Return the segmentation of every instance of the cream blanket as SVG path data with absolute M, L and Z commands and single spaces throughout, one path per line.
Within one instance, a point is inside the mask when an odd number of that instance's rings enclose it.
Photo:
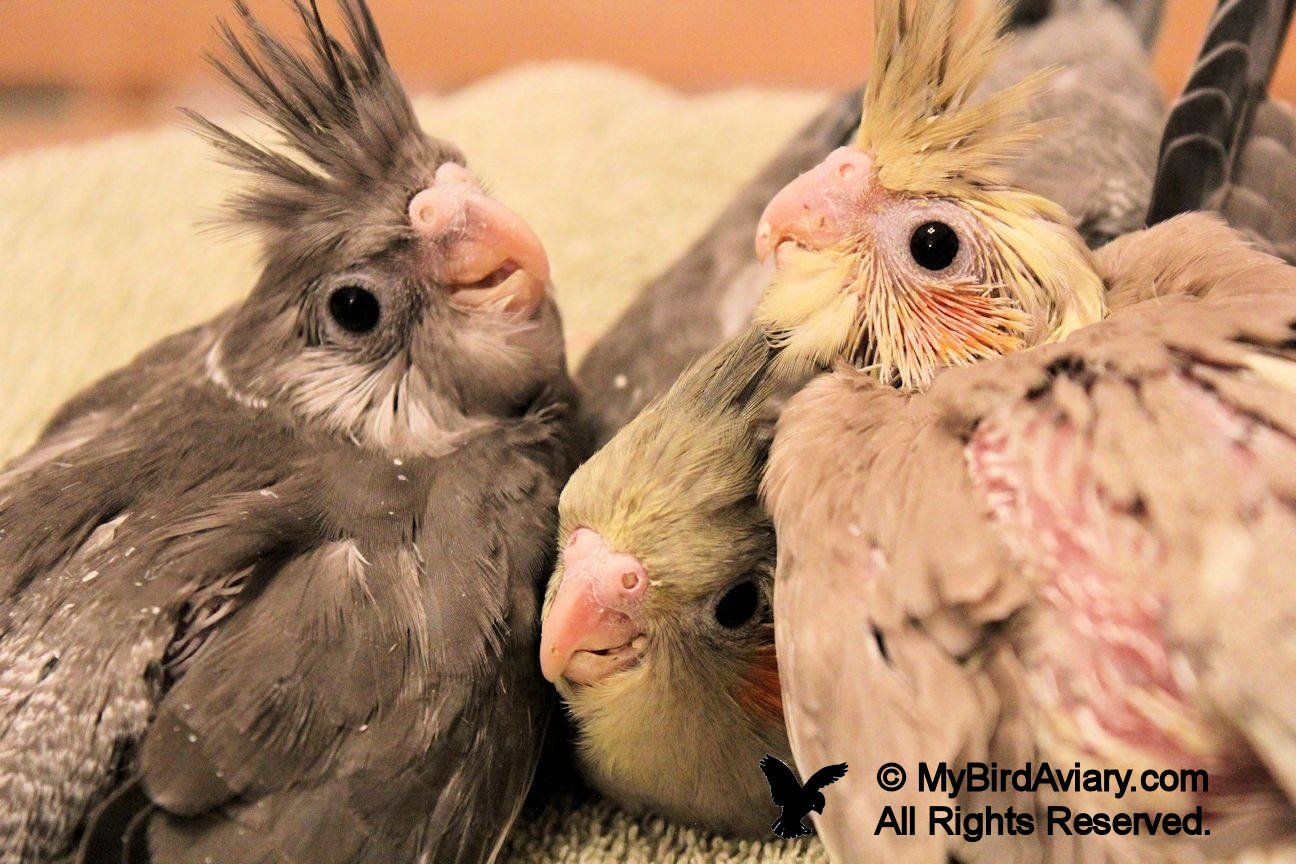
M 826 95 L 753 89 L 687 98 L 623 71 L 578 64 L 520 68 L 445 97 L 419 100 L 425 129 L 457 142 L 500 198 L 530 221 L 549 249 L 573 365 L 649 279 L 685 250 L 747 179 L 826 103 Z M 252 243 L 222 240 L 198 227 L 238 178 L 213 163 L 197 138 L 176 128 L 79 145 L 27 152 L 0 162 L 0 461 L 27 448 L 49 414 L 73 392 L 126 361 L 159 338 L 210 317 L 250 290 L 256 270 L 256 250 Z M 564 864 L 823 861 L 822 848 L 810 843 L 731 843 L 653 819 L 635 820 L 605 806 L 553 806 L 519 825 L 506 861 Z

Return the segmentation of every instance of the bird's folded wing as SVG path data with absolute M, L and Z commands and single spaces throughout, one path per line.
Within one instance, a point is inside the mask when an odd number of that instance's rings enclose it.
M 1121 590 L 1145 590 L 1170 600 L 1155 636 L 1190 659 L 1213 699 L 1223 703 L 1259 753 L 1291 787 L 1296 710 L 1291 689 L 1278 683 L 1296 673 L 1296 653 L 1289 635 L 1296 594 L 1289 573 L 1296 517 L 1296 271 L 1250 249 L 1208 215 L 1182 217 L 1105 249 L 1099 264 L 1134 278 L 1160 278 L 1151 296 L 1060 342 L 940 374 L 927 394 L 901 394 L 847 369 L 814 381 L 792 401 L 779 422 L 764 488 L 780 538 L 776 622 L 787 703 L 802 708 L 788 723 L 798 759 L 847 760 L 854 769 L 839 786 L 861 810 L 925 799 L 911 789 L 881 798 L 868 778 L 880 763 L 976 759 L 993 745 L 1000 762 L 1030 758 L 1024 728 L 1010 698 L 1001 701 L 989 681 L 1020 680 L 1015 660 L 985 638 L 1050 584 L 1062 589 L 1085 573 L 1125 572 Z M 905 843 L 921 861 L 938 853 Z M 1078 653 L 1098 648 L 1082 641 Z
M 151 853 L 156 864 L 202 860 L 204 855 L 228 864 L 266 860 L 318 864 L 417 860 L 479 862 L 491 861 L 531 782 L 551 701 L 534 668 L 535 584 L 546 562 L 544 545 L 525 542 L 554 530 L 543 502 L 555 500 L 554 482 L 519 449 L 504 459 L 459 451 L 456 466 L 438 473 L 423 516 L 411 526 L 379 526 L 375 535 L 336 538 L 282 562 L 259 594 L 210 637 L 163 702 L 142 748 L 140 764 L 145 790 L 164 811 L 150 827 Z
M 1228 185 L 1217 193 L 1209 206 L 1219 211 L 1230 224 L 1243 232 L 1260 247 L 1292 263 L 1296 263 L 1296 116 L 1288 104 L 1270 99 L 1259 107 Z
M 120 412 L 103 402 L 45 436 L 32 451 L 7 465 L 0 483 L 0 767 L 7 804 L 0 829 L 21 844 L 50 842 L 59 850 L 125 764 L 129 745 L 145 729 L 157 698 L 168 652 L 190 624 L 186 612 L 195 593 L 209 592 L 233 606 L 245 578 L 257 564 L 308 527 L 296 505 L 302 500 L 290 477 L 284 480 L 283 450 L 268 444 L 261 459 L 234 460 L 231 441 L 242 433 L 233 423 L 211 423 L 193 390 L 180 387 L 157 393 Z M 179 477 L 165 466 L 183 464 Z

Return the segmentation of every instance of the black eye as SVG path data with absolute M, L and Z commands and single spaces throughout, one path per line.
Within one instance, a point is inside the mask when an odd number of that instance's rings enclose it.
M 716 605 L 714 612 L 716 620 L 721 626 L 730 629 L 735 629 L 749 622 L 757 612 L 760 602 L 759 590 L 753 581 L 745 581 L 737 584 L 728 589 Z
M 915 230 L 910 241 L 910 251 L 914 261 L 924 268 L 933 271 L 944 270 L 954 261 L 959 252 L 960 242 L 957 233 L 948 224 L 933 221 L 925 223 Z
M 371 330 L 377 325 L 380 315 L 380 303 L 373 293 L 361 287 L 352 285 L 336 289 L 329 297 L 329 311 L 334 320 L 344 329 L 353 333 L 362 333 Z

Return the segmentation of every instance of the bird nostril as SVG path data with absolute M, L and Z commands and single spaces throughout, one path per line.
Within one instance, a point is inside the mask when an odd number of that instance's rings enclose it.
M 430 235 L 442 230 L 453 202 L 447 199 L 446 193 L 442 190 L 428 188 L 419 192 L 411 199 L 408 209 L 408 219 L 413 228 L 423 234 Z
M 639 578 L 638 574 L 632 571 L 626 571 L 621 578 L 621 585 L 628 591 L 632 591 L 639 585 Z
M 856 166 L 850 162 L 843 162 L 838 168 L 838 175 L 843 179 L 848 179 L 856 173 Z

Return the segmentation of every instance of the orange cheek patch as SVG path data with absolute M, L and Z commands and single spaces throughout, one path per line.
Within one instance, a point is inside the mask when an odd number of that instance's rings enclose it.
M 743 685 L 737 694 L 737 700 L 746 713 L 762 725 L 768 727 L 782 727 L 784 723 L 780 681 L 774 644 L 769 644 L 756 654 L 745 672 Z
M 1004 353 L 1020 349 L 1024 345 L 1023 332 L 1025 322 L 1021 313 L 1001 298 L 986 296 L 961 287 L 939 287 L 929 288 L 925 293 L 925 304 L 931 312 L 924 317 L 932 332 L 941 335 L 935 340 L 944 355 L 941 359 L 951 361 Z
M 972 286 L 928 284 L 917 290 L 907 290 L 887 300 L 894 312 L 894 326 L 872 334 L 875 342 L 886 344 L 888 337 L 897 338 L 899 343 L 891 352 L 881 352 L 876 359 L 888 366 L 893 365 L 901 381 L 908 386 L 925 384 L 938 368 L 949 365 L 962 365 L 984 358 L 1012 352 L 1024 348 L 1027 319 L 1004 298 L 985 295 Z

